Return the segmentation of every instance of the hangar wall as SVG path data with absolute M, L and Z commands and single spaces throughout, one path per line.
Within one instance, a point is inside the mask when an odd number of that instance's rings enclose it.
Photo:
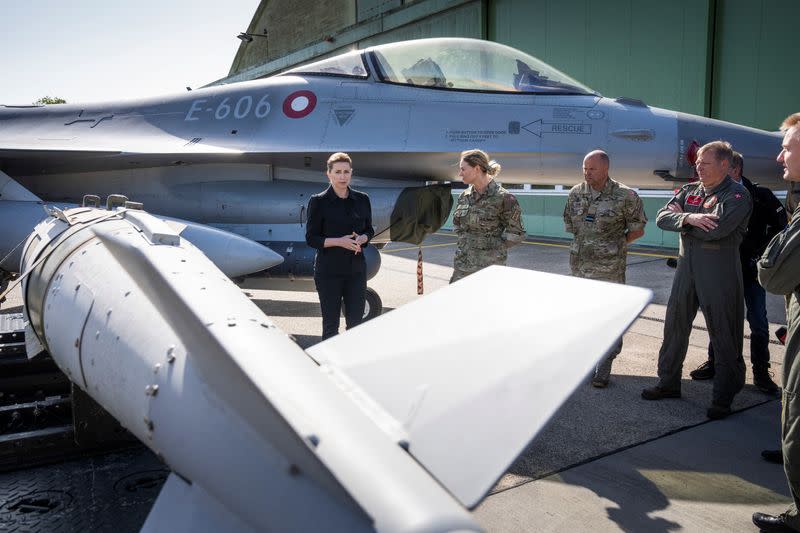
M 442 36 L 486 38 L 514 46 L 545 61 L 605 95 L 636 97 L 654 106 L 703 115 L 770 130 L 790 112 L 800 110 L 800 99 L 793 88 L 800 84 L 800 72 L 793 67 L 793 22 L 800 19 L 800 3 L 795 0 L 530 0 L 296 0 L 262 0 L 248 27 L 248 33 L 266 35 L 241 44 L 228 76 L 214 83 L 225 83 L 270 75 L 306 62 L 349 50 L 397 40 Z
M 797 42 L 797 22 L 800 18 L 800 3 L 795 0 L 717 0 L 717 13 L 714 49 L 714 65 L 711 92 L 711 116 L 766 129 L 775 130 L 788 113 L 800 111 L 800 91 L 796 90 L 800 82 L 800 71 L 796 64 Z
M 567 2 L 555 0 L 492 0 L 489 12 L 489 39 L 521 49 L 545 61 L 603 94 L 611 97 L 624 96 L 640 99 L 651 105 L 702 115 L 708 114 L 704 93 L 710 59 L 705 52 L 709 22 L 709 0 L 679 0 L 668 2 L 657 0 L 571 0 Z

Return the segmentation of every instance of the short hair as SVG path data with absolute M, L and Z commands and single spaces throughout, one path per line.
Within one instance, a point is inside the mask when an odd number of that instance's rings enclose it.
M 793 128 L 795 129 L 793 136 L 793 138 L 800 140 L 800 113 L 795 113 L 788 116 L 781 124 L 780 129 L 783 133 Z
M 584 160 L 587 158 L 596 156 L 608 166 L 610 166 L 610 159 L 607 153 L 604 150 L 598 149 L 590 152 L 585 155 Z
M 718 140 L 705 144 L 698 150 L 697 155 L 698 157 L 708 151 L 712 153 L 717 162 L 726 161 L 731 164 L 733 157 L 733 150 L 731 144 L 724 141 Z
M 485 152 L 479 149 L 472 149 L 461 152 L 461 157 L 466 163 L 473 167 L 480 167 L 482 171 L 491 176 L 496 176 L 501 170 L 501 165 L 495 161 L 489 159 L 489 155 Z
M 800 124 L 800 113 L 794 113 L 790 115 L 781 123 L 780 128 L 781 131 L 785 131 Z
M 342 152 L 338 152 L 333 154 L 328 158 L 327 163 L 327 170 L 330 171 L 332 170 L 334 164 L 340 162 L 345 162 L 349 164 L 352 169 L 352 160 L 350 156 L 346 153 Z
M 743 157 L 741 153 L 734 151 L 732 157 L 730 164 L 731 169 L 738 169 L 743 172 Z

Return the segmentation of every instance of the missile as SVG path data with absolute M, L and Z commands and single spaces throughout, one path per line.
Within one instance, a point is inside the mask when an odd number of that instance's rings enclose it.
M 651 299 L 648 290 L 494 266 L 304 351 L 266 317 L 219 268 L 169 224 L 141 210 L 121 208 L 110 210 L 83 207 L 52 212 L 27 239 L 22 255 L 24 313 L 27 321 L 26 336 L 37 340 L 75 384 L 88 393 L 165 462 L 172 471 L 143 527 L 143 531 L 480 531 L 468 510 L 473 508 Z M 576 320 L 585 325 L 587 337 L 575 338 L 569 334 Z M 594 296 L 577 310 L 570 303 L 589 292 Z M 481 327 L 457 327 L 472 320 L 480 321 Z M 446 325 L 448 314 L 462 319 Z M 475 298 L 487 286 L 493 291 Z
M 219 268 L 229 277 L 238 277 L 268 269 L 283 263 L 283 257 L 271 249 L 252 240 L 230 232 L 199 223 L 170 217 L 160 217 L 176 230 L 178 234 L 188 239 L 198 248 Z M 17 272 L 22 254 L 22 245 L 33 228 L 47 217 L 52 207 L 56 207 L 60 210 L 73 208 L 75 204 L 59 204 L 55 206 L 47 206 L 41 201 L 4 201 L 0 214 L 0 227 L 5 228 L 0 234 L 0 269 L 10 272 Z

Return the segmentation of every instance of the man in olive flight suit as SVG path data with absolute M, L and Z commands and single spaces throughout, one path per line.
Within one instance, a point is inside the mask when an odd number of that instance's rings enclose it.
M 625 284 L 627 246 L 643 235 L 647 221 L 642 201 L 635 191 L 609 177 L 610 160 L 605 151 L 595 150 L 586 155 L 583 162 L 584 182 L 574 186 L 569 193 L 563 216 L 566 231 L 575 235 L 569 251 L 572 276 Z M 594 387 L 603 388 L 608 385 L 613 361 L 622 349 L 622 337 L 605 358 L 597 365 L 591 382 Z
M 781 390 L 772 380 L 770 375 L 769 328 L 766 305 L 766 295 L 763 287 L 758 283 L 756 263 L 773 237 L 787 225 L 786 210 L 771 190 L 753 183 L 743 175 L 743 156 L 735 151 L 729 174 L 734 181 L 741 183 L 746 187 L 753 201 L 753 208 L 749 221 L 747 231 L 740 246 L 741 263 L 746 309 L 746 318 L 750 328 L 750 356 L 753 373 L 753 384 L 761 391 L 770 394 L 778 394 Z M 709 342 L 708 360 L 690 373 L 690 377 L 695 380 L 705 380 L 714 378 L 714 346 Z
M 718 419 L 728 416 L 733 398 L 743 387 L 745 379 L 745 365 L 742 357 L 744 306 L 743 284 L 740 263 L 739 247 L 746 230 L 753 203 L 747 189 L 727 176 L 733 151 L 728 143 L 715 141 L 700 148 L 696 165 L 699 181 L 685 186 L 657 213 L 657 226 L 664 230 L 681 232 L 679 259 L 667 308 L 663 340 L 658 359 L 658 385 L 642 390 L 642 397 L 647 400 L 680 397 L 682 367 L 686 356 L 693 321 L 699 307 L 703 312 L 715 353 L 715 372 L 711 406 L 706 413 L 709 418 Z
M 785 295 L 788 332 L 786 338 L 786 347 L 783 367 L 782 424 L 781 431 L 784 468 L 792 497 L 792 502 L 786 512 L 776 516 L 755 512 L 752 517 L 754 524 L 763 531 L 776 532 L 800 532 L 800 359 L 797 354 L 800 350 L 800 217 L 793 216 L 789 226 L 771 241 L 758 264 L 758 278 L 763 287 L 771 293 Z M 784 167 L 783 179 L 790 182 L 800 182 L 800 113 L 795 113 L 784 120 L 781 128 L 785 133 L 780 154 L 777 159 Z

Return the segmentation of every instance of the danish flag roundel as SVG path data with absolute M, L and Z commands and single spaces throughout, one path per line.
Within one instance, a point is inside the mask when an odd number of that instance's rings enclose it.
M 294 92 L 287 96 L 283 103 L 283 111 L 286 116 L 290 118 L 301 118 L 306 116 L 312 112 L 316 106 L 317 100 L 316 96 L 313 92 L 306 90 L 302 90 Z

